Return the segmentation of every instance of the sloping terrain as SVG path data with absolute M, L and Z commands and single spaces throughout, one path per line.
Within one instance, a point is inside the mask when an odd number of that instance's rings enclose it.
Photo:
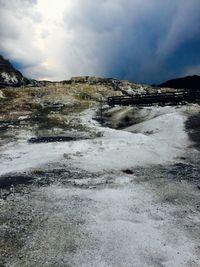
M 21 86 L 26 84 L 30 82 L 29 81 L 27 78 L 23 77 L 22 73 L 15 69 L 8 60 L 7 60 L 0 55 L 0 86 Z
M 166 87 L 180 89 L 190 89 L 194 91 L 197 90 L 199 90 L 200 86 L 200 76 L 196 75 L 192 76 L 190 76 L 179 78 L 173 79 L 165 82 L 159 85 L 159 87 Z
M 105 104 L 108 96 L 121 95 L 123 90 L 128 91 L 124 82 L 113 87 L 113 81 L 79 81 L 52 83 L 46 82 L 37 87 L 27 87 L 18 89 L 10 87 L 1 89 L 2 95 L 0 99 L 0 184 L 1 188 L 0 211 L 0 265 L 6 267 L 86 266 L 109 267 L 114 266 L 137 267 L 141 266 L 200 267 L 200 213 L 199 166 L 200 153 L 198 149 L 199 139 L 193 137 L 198 135 L 199 114 L 200 110 L 199 105 L 187 105 L 180 107 L 149 107 L 145 108 L 125 107 L 108 108 Z

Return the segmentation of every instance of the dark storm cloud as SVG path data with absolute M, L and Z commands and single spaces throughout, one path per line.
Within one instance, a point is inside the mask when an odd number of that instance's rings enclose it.
M 158 82 L 171 78 L 189 73 L 200 74 L 200 48 L 200 7 L 199 0 L 192 0 L 188 1 L 182 0 L 104 0 L 59 0 L 55 1 L 41 0 L 36 1 L 20 0 L 0 0 L 1 14 L 2 21 L 0 31 L 0 51 L 12 59 L 22 63 L 22 71 L 24 66 L 30 66 L 25 69 L 36 78 L 45 76 L 54 79 L 65 79 L 75 75 L 91 75 L 113 77 L 151 83 Z
M 96 52 L 92 55 L 96 57 L 100 66 L 101 74 L 107 76 L 113 76 L 147 82 L 154 82 L 161 81 L 170 77 L 183 74 L 187 67 L 197 63 L 194 54 L 199 55 L 199 50 L 198 46 L 200 37 L 200 5 L 198 0 L 184 1 L 177 0 L 173 1 L 148 0 L 138 1 L 123 1 L 119 0 L 101 1 L 95 1 L 87 0 L 85 1 L 75 1 L 73 12 L 66 14 L 65 21 L 67 28 L 71 30 L 76 36 L 76 43 L 83 47 L 84 52 L 84 45 L 90 46 Z

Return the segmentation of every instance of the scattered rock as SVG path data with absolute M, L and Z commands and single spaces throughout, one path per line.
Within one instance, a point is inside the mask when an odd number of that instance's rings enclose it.
M 2 91 L 0 89 L 0 99 L 3 98 L 5 98 Z
M 132 175 L 133 173 L 133 171 L 129 169 L 124 169 L 126 170 L 122 170 L 122 172 L 127 174 Z
M 62 103 L 58 102 L 53 103 L 49 102 L 44 102 L 42 106 L 44 109 L 48 109 L 52 111 L 60 111 L 66 106 Z
M 182 156 L 181 158 L 180 156 L 180 160 L 186 160 L 187 158 Z

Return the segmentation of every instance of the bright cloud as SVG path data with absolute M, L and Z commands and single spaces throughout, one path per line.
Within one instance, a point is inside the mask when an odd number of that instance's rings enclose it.
M 110 76 L 117 78 L 148 82 L 159 82 L 182 74 L 187 69 L 200 64 L 196 61 L 200 55 L 199 47 L 200 43 L 200 9 L 199 0 L 186 1 L 182 0 L 167 0 L 163 1 L 157 0 L 73 0 L 59 0 L 55 1 L 43 0 L 0 0 L 0 14 L 2 22 L 0 26 L 0 53 L 21 65 L 21 71 L 27 76 L 40 79 L 63 80 L 75 75 L 85 75 Z M 194 68 L 197 72 L 200 68 Z

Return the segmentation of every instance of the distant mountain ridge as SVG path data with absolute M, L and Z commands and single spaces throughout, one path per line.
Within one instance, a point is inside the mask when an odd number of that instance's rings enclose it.
M 4 57 L 0 55 L 0 85 L 3 86 L 16 86 L 16 87 L 28 84 L 29 83 L 30 83 L 29 79 L 25 78 L 20 71 L 16 70 L 9 61 L 4 58 Z
M 196 90 L 200 89 L 200 76 L 196 75 L 192 75 L 194 76 L 188 76 L 174 79 L 170 80 L 169 80 L 157 86 L 162 87 L 166 87 L 178 89 L 187 89 Z

